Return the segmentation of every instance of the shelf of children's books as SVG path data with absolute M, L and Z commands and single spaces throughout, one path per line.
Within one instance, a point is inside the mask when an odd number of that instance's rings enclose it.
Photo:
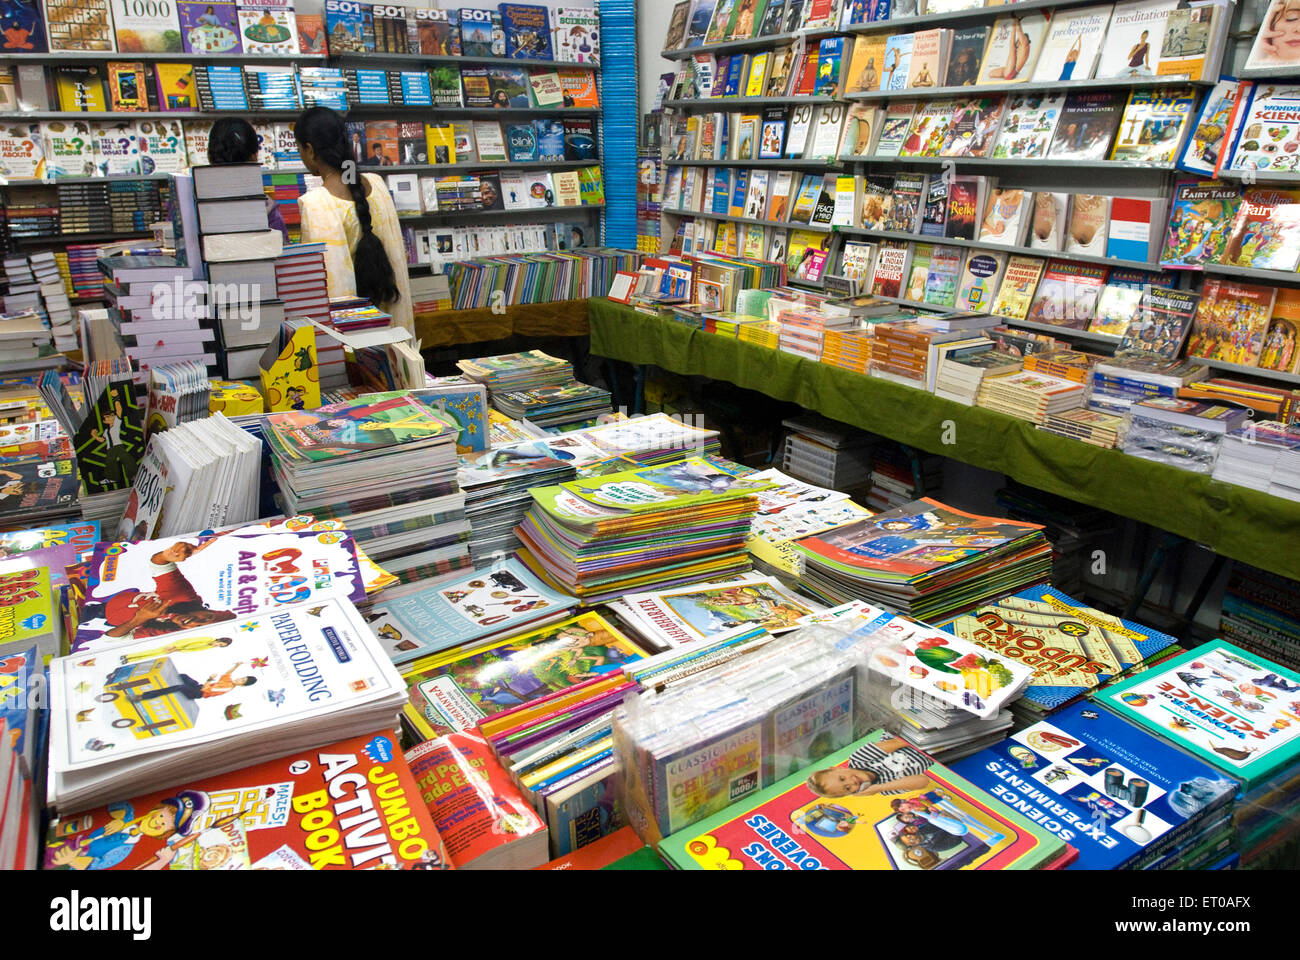
M 518 59 L 503 57 L 487 57 L 443 55 L 430 55 L 415 53 L 366 52 L 362 53 L 340 53 L 330 58 L 330 64 L 342 67 L 365 67 L 381 62 L 410 65 L 467 63 L 472 65 L 525 67 L 529 68 L 542 67 L 596 71 L 600 69 L 598 64 L 587 62 L 574 62 L 537 59 Z
M 841 32 L 850 33 L 866 33 L 886 31 L 908 33 L 942 24 L 946 25 L 956 21 L 991 22 L 998 17 L 1008 15 L 1003 5 L 980 6 L 964 9 L 846 25 Z M 1094 0 L 1018 0 L 1014 5 L 1016 14 L 1031 10 L 1046 8 L 1061 8 L 1084 5 Z
M 792 42 L 801 36 L 811 41 L 840 32 L 835 28 L 819 28 L 814 30 L 803 30 L 708 45 L 699 45 L 662 51 L 661 56 L 669 60 L 685 60 L 697 54 L 722 54 L 758 48 L 773 47 Z
M 826 96 L 792 96 L 790 97 L 720 97 L 665 100 L 663 104 L 665 108 L 713 108 L 719 111 L 729 112 L 734 108 L 750 106 L 758 107 L 769 106 L 813 105 L 831 104 L 837 102 L 835 98 Z
M 479 170 L 518 169 L 574 169 L 601 165 L 598 159 L 576 161 L 479 161 L 451 164 L 427 164 L 383 166 L 376 168 L 364 168 L 370 172 L 395 173 L 415 172 L 420 173 L 453 173 Z
M 1236 76 L 1240 80 L 1281 79 L 1287 79 L 1300 84 L 1300 66 L 1294 63 L 1264 67 L 1260 67 L 1241 70 Z
M 1244 281 L 1265 281 L 1273 283 L 1300 284 L 1300 272 L 1259 269 L 1208 263 L 1203 265 L 1203 270 L 1206 274 L 1226 276 L 1240 279 Z
M 1217 175 L 1219 179 L 1232 180 L 1239 180 L 1248 186 L 1257 183 L 1300 183 L 1300 171 L 1269 171 L 1242 169 L 1240 170 L 1223 170 Z
M 1159 264 L 1103 256 L 1083 255 L 1065 252 L 999 244 L 964 239 L 929 236 L 903 232 L 836 226 L 834 230 L 839 233 L 875 237 L 883 239 L 896 239 L 919 243 L 941 244 L 966 248 L 1006 252 L 1012 255 L 1021 255 L 1117 266 L 1136 269 L 1159 270 Z
M 78 176 L 58 177 L 47 179 L 29 179 L 9 180 L 3 185 L 9 187 L 50 187 L 62 184 L 83 183 L 99 183 L 111 181 L 128 181 L 165 180 L 172 174 L 162 173 L 151 173 L 149 174 L 117 174 L 109 176 Z
M 807 224 L 785 221 L 778 221 L 727 215 L 681 209 L 663 208 L 662 214 L 681 217 L 691 217 L 786 229 L 803 230 L 819 233 L 831 233 L 829 226 Z
M 843 167 L 841 162 L 831 159 L 768 159 L 746 160 L 737 159 L 695 160 L 680 160 L 665 157 L 662 162 L 669 166 L 726 166 L 768 168 L 796 168 L 835 169 Z
M 1224 372 L 1248 376 L 1252 376 L 1274 381 L 1291 387 L 1300 386 L 1300 375 L 1264 369 L 1256 367 L 1217 360 L 1213 360 L 1200 357 L 1188 357 L 1193 362 L 1205 365 Z
M 39 111 L 4 115 L 4 122 L 47 120 L 93 120 L 116 119 L 122 120 L 161 119 L 191 120 L 216 119 L 225 116 L 241 116 L 251 119 L 291 119 L 299 116 L 300 109 L 279 110 L 250 110 L 200 111 L 144 111 L 92 112 L 70 111 Z
M 417 214 L 398 215 L 402 223 L 433 219 L 488 216 L 486 217 L 523 216 L 529 217 L 556 214 L 569 215 L 603 209 L 605 205 L 601 204 L 584 204 L 576 206 L 560 206 L 512 209 L 449 211 L 430 211 Z
M 951 164 L 955 166 L 976 167 L 1066 168 L 1074 170 L 1135 172 L 1164 175 L 1173 172 L 1174 166 L 1129 161 L 1097 160 L 1004 158 L 983 158 L 966 156 L 952 157 L 930 157 L 908 156 L 885 157 L 855 155 L 840 158 L 843 162 L 851 163 L 901 165 L 906 164 L 936 166 Z
M 182 63 L 199 62 L 283 64 L 305 62 L 322 65 L 328 58 L 323 54 L 296 54 L 256 55 L 240 53 L 196 53 L 177 52 L 169 53 L 145 52 L 70 51 L 56 51 L 47 53 L 16 54 L 7 52 L 6 58 L 17 62 L 51 64 L 73 64 L 81 62 L 115 61 L 128 62 L 171 62 Z
M 348 115 L 374 115 L 378 113 L 393 112 L 404 113 L 415 111 L 435 116 L 452 115 L 473 117 L 512 116 L 581 116 L 596 115 L 601 112 L 600 108 L 581 108 L 571 107 L 549 108 L 521 107 L 499 108 L 479 108 L 444 106 L 431 106 L 388 104 L 356 104 L 349 107 Z
M 1213 85 L 1197 81 L 1192 81 L 1184 75 L 1176 76 L 1059 81 L 1032 83 L 1015 83 L 957 86 L 858 91 L 844 93 L 842 99 L 868 101 L 891 99 L 924 99 L 928 101 L 944 97 L 965 98 L 1006 93 L 1051 93 L 1064 92 L 1073 93 L 1096 89 L 1142 88 L 1172 85 L 1185 86 L 1206 86 Z

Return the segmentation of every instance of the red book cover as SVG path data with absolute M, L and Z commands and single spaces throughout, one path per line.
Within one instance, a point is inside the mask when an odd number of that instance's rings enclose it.
M 51 826 L 44 856 L 45 869 L 97 870 L 110 869 L 225 870 L 254 869 L 445 869 L 450 865 L 442 840 L 421 800 L 419 787 L 389 735 L 377 733 L 353 738 L 230 773 L 147 794 L 56 821 Z
M 977 226 L 978 214 L 979 183 L 976 177 L 955 177 L 950 181 L 947 205 L 947 220 L 945 237 L 974 241 Z
M 474 733 L 460 732 L 419 743 L 405 754 L 435 824 L 441 825 L 448 855 L 453 865 L 463 868 L 496 850 L 538 834 L 542 835 L 540 860 L 545 857 L 547 828 L 529 803 L 525 800 L 495 757 L 486 740 Z
M 812 96 L 815 88 L 819 55 L 819 51 L 815 48 L 810 48 L 806 53 L 802 62 L 798 80 L 793 91 L 793 96 Z

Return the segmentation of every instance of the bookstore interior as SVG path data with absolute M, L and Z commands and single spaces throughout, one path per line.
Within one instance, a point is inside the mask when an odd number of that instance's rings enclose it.
M 1300 868 L 1300 0 L 588 0 L 439 7 L 336 0 L 0 0 L 0 867 L 19 870 L 598 869 L 629 870 L 1258 870 Z

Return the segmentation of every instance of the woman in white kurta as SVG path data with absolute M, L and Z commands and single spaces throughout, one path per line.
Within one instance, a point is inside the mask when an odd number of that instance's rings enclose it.
M 302 243 L 324 243 L 329 297 L 363 296 L 393 317 L 394 324 L 414 333 L 406 255 L 395 207 L 382 179 L 374 174 L 361 174 L 354 162 L 341 115 L 321 106 L 303 111 L 295 125 L 295 135 L 303 163 L 311 173 L 321 178 L 324 184 L 299 198 Z

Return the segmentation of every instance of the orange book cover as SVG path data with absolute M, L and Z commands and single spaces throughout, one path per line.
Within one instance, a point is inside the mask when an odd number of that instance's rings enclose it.
M 598 108 L 600 104 L 594 71 L 580 69 L 562 68 L 557 71 L 563 93 L 565 107 L 582 108 Z
M 84 870 L 124 869 L 211 870 L 269 869 L 446 869 L 451 863 L 412 774 L 389 735 L 381 732 L 357 737 L 171 789 L 161 790 L 52 822 L 42 864 L 47 869 Z
M 645 845 L 632 827 L 626 826 L 604 837 L 534 869 L 547 871 L 564 870 L 599 870 L 620 859 L 642 849 Z
M 444 839 L 453 866 L 462 868 L 494 849 L 546 830 L 546 826 L 515 786 L 483 738 L 468 732 L 462 732 L 419 743 L 405 754 L 428 810 Z

